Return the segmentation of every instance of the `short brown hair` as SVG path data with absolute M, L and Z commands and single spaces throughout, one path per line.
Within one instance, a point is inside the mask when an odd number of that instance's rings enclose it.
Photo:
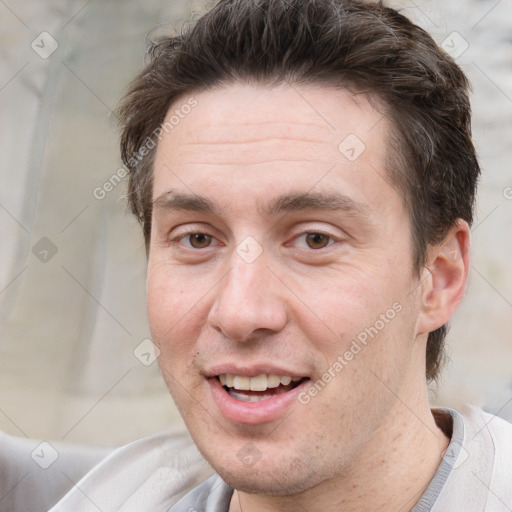
M 426 251 L 429 245 L 439 244 L 457 219 L 462 218 L 471 225 L 479 168 L 471 136 L 468 82 L 464 74 L 451 58 L 438 47 L 429 34 L 396 11 L 379 3 L 357 0 L 222 0 L 179 35 L 164 37 L 149 48 L 149 64 L 133 82 L 117 111 L 121 126 L 121 150 L 123 161 L 129 171 L 128 200 L 132 211 L 142 224 L 147 247 L 150 238 L 152 207 L 152 171 L 156 142 L 148 152 L 149 143 L 161 127 L 170 106 L 178 97 L 232 82 L 324 84 L 376 96 L 386 108 L 391 127 L 387 166 L 390 179 L 404 195 L 406 207 L 411 219 L 415 270 L 419 273 L 426 262 Z M 444 341 L 447 330 L 446 325 L 428 334 L 426 376 L 430 381 L 438 376 L 442 364 Z M 144 158 L 140 158 L 141 149 L 147 145 Z

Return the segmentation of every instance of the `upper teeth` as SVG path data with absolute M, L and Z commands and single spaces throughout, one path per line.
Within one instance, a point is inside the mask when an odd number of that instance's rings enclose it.
M 286 386 L 293 382 L 301 381 L 301 377 L 296 377 L 262 374 L 255 377 L 251 377 L 229 374 L 221 374 L 219 377 L 221 384 L 225 386 L 232 387 L 239 390 L 264 391 L 268 388 L 276 388 L 281 384 Z

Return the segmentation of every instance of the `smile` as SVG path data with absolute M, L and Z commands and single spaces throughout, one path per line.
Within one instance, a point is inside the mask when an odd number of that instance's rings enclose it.
M 263 374 L 253 377 L 229 374 L 223 374 L 216 376 L 227 393 L 233 398 L 245 402 L 254 402 L 266 400 L 277 395 L 290 391 L 299 385 L 304 378 L 300 377 L 283 376 L 272 374 Z
M 310 377 L 302 377 L 298 375 L 286 375 L 285 372 L 265 373 L 245 371 L 245 375 L 234 373 L 224 373 L 220 370 L 206 379 L 211 397 L 219 412 L 228 423 L 251 425 L 259 425 L 280 420 L 290 413 L 290 409 L 298 404 L 298 396 L 309 385 Z M 252 372 L 252 377 L 246 374 Z

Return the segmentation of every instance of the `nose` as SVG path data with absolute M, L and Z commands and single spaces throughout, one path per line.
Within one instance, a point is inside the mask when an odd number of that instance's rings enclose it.
M 216 287 L 216 296 L 209 313 L 208 320 L 211 327 L 219 332 L 229 340 L 242 342 L 251 340 L 264 334 L 276 333 L 282 330 L 287 322 L 287 313 L 282 283 L 267 265 L 264 255 L 260 256 L 256 261 L 249 263 L 243 260 L 237 253 L 233 253 L 230 270 Z

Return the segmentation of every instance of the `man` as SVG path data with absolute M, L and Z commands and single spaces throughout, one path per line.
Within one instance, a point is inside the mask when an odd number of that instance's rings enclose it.
M 479 168 L 471 138 L 467 80 L 461 70 L 424 31 L 393 10 L 368 2 L 340 0 L 223 0 L 180 36 L 166 38 L 151 49 L 151 62 L 132 85 L 119 110 L 122 128 L 122 157 L 129 171 L 129 203 L 143 227 L 148 253 L 147 297 L 150 326 L 162 373 L 197 448 L 216 474 L 199 484 L 209 471 L 193 447 L 171 437 L 143 440 L 118 451 L 83 480 L 54 510 L 271 511 L 504 511 L 512 509 L 512 426 L 475 408 L 462 411 L 430 408 L 426 385 L 440 374 L 446 325 L 464 296 L 469 266 L 469 234 Z

